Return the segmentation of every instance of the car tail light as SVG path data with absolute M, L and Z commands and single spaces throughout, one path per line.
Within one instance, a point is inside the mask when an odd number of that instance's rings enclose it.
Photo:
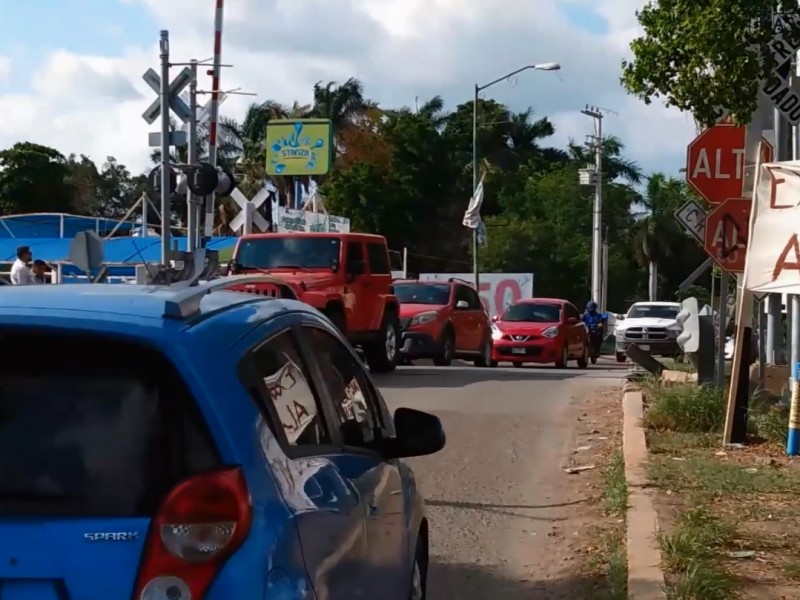
M 244 475 L 239 467 L 201 474 L 190 478 L 177 485 L 166 498 L 151 525 L 137 579 L 133 600 L 202 600 L 227 559 L 242 545 L 251 527 L 252 509 Z

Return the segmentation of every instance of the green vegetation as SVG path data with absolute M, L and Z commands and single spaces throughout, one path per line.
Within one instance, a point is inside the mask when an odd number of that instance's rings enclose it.
M 624 525 L 607 531 L 603 531 L 600 535 L 601 542 L 594 558 L 595 567 L 605 575 L 608 585 L 608 593 L 602 597 L 606 600 L 627 600 L 627 557 Z M 605 514 L 624 523 L 628 505 L 628 492 L 623 453 L 617 449 L 610 457 L 603 470 L 603 489 L 602 504 Z
M 690 0 L 651 0 L 636 15 L 644 33 L 630 44 L 634 57 L 633 62 L 623 62 L 623 84 L 629 91 L 649 104 L 655 98 L 663 97 L 668 104 L 692 113 L 701 125 L 712 125 L 719 117 L 723 106 L 740 122 L 747 123 L 756 106 L 760 82 L 770 77 L 777 66 L 769 54 L 768 43 L 773 37 L 771 13 L 779 8 L 780 0 L 708 0 L 701 2 Z M 796 39 L 800 33 L 800 28 L 792 25 L 780 33 L 788 39 Z
M 382 106 L 370 99 L 361 82 L 353 78 L 339 84 L 322 82 L 309 91 L 309 103 L 297 102 L 287 107 L 271 100 L 252 105 L 241 120 L 223 119 L 219 161 L 236 172 L 241 190 L 249 197 L 264 184 L 265 126 L 273 118 L 319 117 L 332 119 L 337 150 L 331 174 L 319 178 L 328 212 L 349 217 L 355 230 L 383 233 L 394 251 L 408 247 L 410 272 L 462 272 L 471 269 L 471 233 L 460 224 L 472 191 L 472 101 L 446 108 L 437 96 L 415 108 Z M 518 112 L 487 98 L 478 104 L 478 155 L 481 174 L 486 174 L 483 210 L 489 242 L 480 255 L 482 268 L 488 271 L 536 273 L 536 294 L 568 298 L 581 305 L 588 300 L 593 188 L 580 186 L 578 171 L 591 161 L 591 148 L 577 143 L 561 148 L 552 147 L 553 123 L 529 109 Z M 660 297 L 667 299 L 706 255 L 680 231 L 673 212 L 691 196 L 684 182 L 658 174 L 645 174 L 626 153 L 623 141 L 609 136 L 604 141 L 604 221 L 609 231 L 609 309 L 622 312 L 630 301 L 646 297 L 648 262 L 658 261 Z M 108 157 L 102 165 L 82 155 L 64 156 L 54 149 L 22 142 L 0 152 L 0 209 L 4 214 L 35 211 L 63 211 L 120 218 L 144 191 L 144 178 Z M 223 200 L 217 212 L 217 233 L 231 234 L 228 224 L 238 208 Z M 272 177 L 283 198 L 294 188 L 291 177 Z M 185 201 L 174 202 L 174 223 L 185 222 Z M 201 161 L 208 144 L 200 140 Z M 182 161 L 184 149 L 179 148 L 174 157 Z
M 738 552 L 772 554 L 776 570 L 773 577 L 796 581 L 800 578 L 800 559 L 795 549 L 800 541 L 797 519 L 800 510 L 793 501 L 796 490 L 800 488 L 800 471 L 795 465 L 762 455 L 734 450 L 720 451 L 721 433 L 724 426 L 726 395 L 714 387 L 691 385 L 665 387 L 653 379 L 645 383 L 649 403 L 644 419 L 650 452 L 648 475 L 653 486 L 669 494 L 670 504 L 677 513 L 676 525 L 658 534 L 667 575 L 667 596 L 675 600 L 709 600 L 737 598 L 738 582 L 735 578 L 738 568 L 729 566 L 727 561 Z M 788 419 L 785 410 L 767 402 L 752 400 L 749 425 L 753 441 L 766 441 L 761 447 L 768 449 L 784 442 Z

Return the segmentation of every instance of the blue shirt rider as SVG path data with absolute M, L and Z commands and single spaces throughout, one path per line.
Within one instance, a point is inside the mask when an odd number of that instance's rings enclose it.
M 586 309 L 582 316 L 582 320 L 589 330 L 592 331 L 596 330 L 599 326 L 604 328 L 607 315 L 598 311 L 597 303 L 593 301 L 589 301 L 586 305 Z

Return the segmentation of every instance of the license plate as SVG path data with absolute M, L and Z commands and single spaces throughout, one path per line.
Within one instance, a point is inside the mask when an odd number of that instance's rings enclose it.
M 512 348 L 512 351 L 511 349 L 512 354 L 525 354 L 526 350 L 525 348 Z
M 650 350 L 650 346 L 648 345 L 639 345 L 639 348 L 644 351 L 648 351 Z

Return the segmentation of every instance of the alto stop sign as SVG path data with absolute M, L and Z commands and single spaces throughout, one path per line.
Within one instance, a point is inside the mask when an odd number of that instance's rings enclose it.
M 711 204 L 719 204 L 730 198 L 739 198 L 742 194 L 745 163 L 745 151 L 746 127 L 728 124 L 717 124 L 700 133 L 687 147 L 687 183 Z
M 705 231 L 705 250 L 724 270 L 735 273 L 743 272 L 744 268 L 747 249 L 752 201 L 748 199 L 734 198 L 726 200 L 712 211 L 706 218 Z

